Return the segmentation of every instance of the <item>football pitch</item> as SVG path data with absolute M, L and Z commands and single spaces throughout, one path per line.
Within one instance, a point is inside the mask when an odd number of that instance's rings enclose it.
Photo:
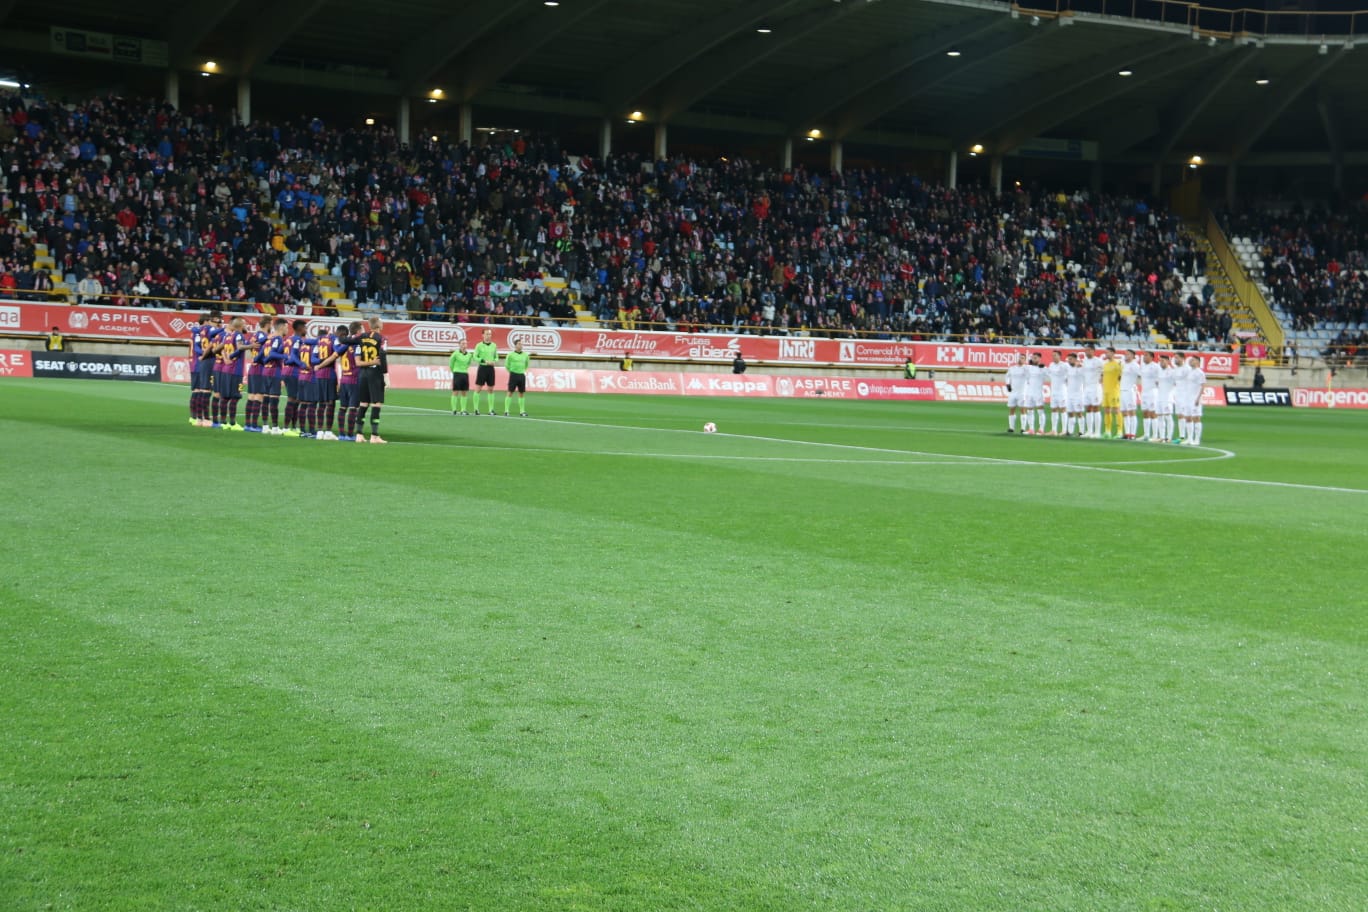
M 381 423 L 388 447 L 290 439 L 191 428 L 183 388 L 134 382 L 0 380 L 0 502 L 5 528 L 0 631 L 0 908 L 7 910 L 749 910 L 849 912 L 884 910 L 1346 910 L 1368 908 L 1368 413 L 1210 408 L 1202 448 L 1007 436 L 1002 406 L 531 395 L 532 418 L 452 417 L 443 393 L 392 393 Z

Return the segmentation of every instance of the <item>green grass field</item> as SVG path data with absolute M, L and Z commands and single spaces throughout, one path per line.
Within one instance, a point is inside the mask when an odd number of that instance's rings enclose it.
M 1004 910 L 1362 910 L 1368 906 L 1368 452 L 1368 413 L 1209 409 L 1204 448 L 1008 437 L 1000 406 L 531 396 L 534 419 L 452 418 L 440 393 L 395 393 L 384 417 L 388 448 L 201 431 L 186 424 L 185 390 L 152 384 L 17 380 L 0 383 L 4 563 L 0 652 L 0 908 L 7 910 Z

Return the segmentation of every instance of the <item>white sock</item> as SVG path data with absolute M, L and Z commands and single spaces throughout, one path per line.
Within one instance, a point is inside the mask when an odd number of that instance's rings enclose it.
M 1200 445 L 1203 425 L 1202 421 L 1199 420 L 1194 422 L 1189 436 L 1194 445 Z
M 1016 413 L 1009 413 L 1008 420 L 1009 418 L 1009 430 L 1015 430 L 1016 426 Z
M 1034 410 L 1027 410 L 1023 415 L 1023 429 L 1028 432 L 1034 431 Z
M 1074 434 L 1076 427 L 1076 417 L 1070 413 L 1067 420 L 1067 429 L 1066 433 L 1070 436 Z
M 1153 437 L 1153 419 L 1146 417 L 1143 419 L 1144 437 L 1148 439 Z

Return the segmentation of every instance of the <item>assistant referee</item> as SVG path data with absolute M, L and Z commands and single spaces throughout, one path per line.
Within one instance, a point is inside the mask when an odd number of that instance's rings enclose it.
M 521 339 L 514 342 L 514 349 L 506 356 L 505 365 L 508 375 L 508 383 L 504 403 L 504 415 L 508 416 L 510 412 L 510 405 L 515 393 L 519 396 L 519 416 L 527 417 L 525 400 L 526 392 L 526 375 L 530 359 L 530 354 L 523 351 Z
M 486 328 L 482 335 L 482 341 L 475 346 L 474 354 L 477 367 L 475 384 L 477 389 L 472 395 L 475 414 L 479 415 L 479 395 L 481 390 L 485 391 L 487 396 L 488 414 L 494 417 L 495 411 L 494 387 L 495 383 L 495 369 L 498 359 L 498 348 L 492 340 L 492 330 Z

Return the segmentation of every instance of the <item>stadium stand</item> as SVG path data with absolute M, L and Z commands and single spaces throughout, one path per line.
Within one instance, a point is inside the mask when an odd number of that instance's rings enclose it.
M 1301 204 L 1260 206 L 1255 212 L 1226 216 L 1225 221 L 1231 242 L 1248 273 L 1256 280 L 1301 356 L 1322 356 L 1331 366 L 1353 366 L 1361 348 L 1368 344 L 1368 225 L 1368 213 L 1361 202 L 1338 214 Z
M 7 93 L 1 97 L 9 139 L 2 148 L 7 199 L 29 233 L 12 224 L 0 236 L 3 294 L 156 306 L 217 302 L 232 309 L 334 314 L 358 309 L 435 320 L 526 320 L 740 331 L 1050 341 L 1103 339 L 1138 345 L 1222 346 L 1232 326 L 1203 279 L 1202 252 L 1176 217 L 1135 198 L 1015 189 L 995 200 L 979 186 L 949 190 L 904 173 L 849 168 L 844 174 L 775 168 L 733 157 L 701 162 L 678 156 L 658 163 L 625 153 L 600 161 L 567 153 L 550 137 L 515 135 L 479 147 L 455 146 L 428 138 L 404 148 L 386 128 L 332 129 L 316 119 L 241 127 L 207 106 L 178 112 L 164 103 L 107 97 L 70 106 Z

